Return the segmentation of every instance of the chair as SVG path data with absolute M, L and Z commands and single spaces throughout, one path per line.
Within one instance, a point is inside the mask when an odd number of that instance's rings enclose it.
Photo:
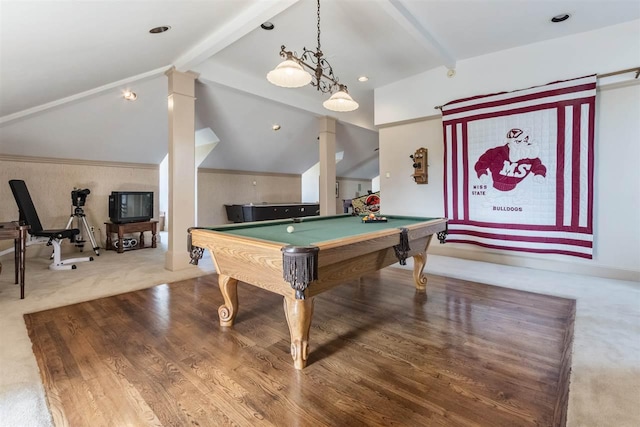
M 18 207 L 19 211 L 19 218 L 21 222 L 30 226 L 28 231 L 30 235 L 40 239 L 48 239 L 47 245 L 53 245 L 53 263 L 49 265 L 49 269 L 54 270 L 61 270 L 76 269 L 75 262 L 93 261 L 93 257 L 86 257 L 61 260 L 61 240 L 68 239 L 73 243 L 76 236 L 80 233 L 79 229 L 51 229 L 47 230 L 43 229 L 36 210 L 24 180 L 10 180 L 9 184 Z

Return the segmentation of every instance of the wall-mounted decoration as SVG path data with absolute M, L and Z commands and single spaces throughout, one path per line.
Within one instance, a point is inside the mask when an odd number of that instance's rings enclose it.
M 421 147 L 412 155 L 409 156 L 413 161 L 414 172 L 411 176 L 417 184 L 428 184 L 428 152 L 426 148 Z
M 592 75 L 512 92 L 468 98 L 450 102 L 442 107 L 443 119 L 445 182 L 445 215 L 449 218 L 447 242 L 475 244 L 486 248 L 535 253 L 552 253 L 591 259 L 593 251 L 594 131 L 596 112 L 596 76 Z

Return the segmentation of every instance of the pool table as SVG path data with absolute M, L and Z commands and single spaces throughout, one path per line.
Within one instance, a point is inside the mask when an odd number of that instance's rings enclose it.
M 304 369 L 309 353 L 309 334 L 312 318 L 314 296 L 350 280 L 381 269 L 397 262 L 404 264 L 407 257 L 412 256 L 414 260 L 413 276 L 417 290 L 425 290 L 427 280 L 423 273 L 427 248 L 434 233 L 443 244 L 447 231 L 447 219 L 399 216 L 386 216 L 387 221 L 365 223 L 361 217 L 349 215 L 337 215 L 233 224 L 215 227 L 194 227 L 189 229 L 189 247 L 192 263 L 196 264 L 206 248 L 210 251 L 219 277 L 219 286 L 225 303 L 218 309 L 221 326 L 232 326 L 238 311 L 237 282 L 241 281 L 284 296 L 284 309 L 291 339 L 291 354 L 296 369 Z M 291 225 L 294 230 L 286 231 Z

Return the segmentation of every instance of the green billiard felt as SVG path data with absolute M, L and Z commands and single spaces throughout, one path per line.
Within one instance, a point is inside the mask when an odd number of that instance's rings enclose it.
M 361 216 L 342 215 L 322 217 L 306 217 L 299 219 L 299 223 L 291 219 L 274 221 L 239 224 L 211 228 L 209 229 L 230 234 L 299 246 L 306 246 L 318 243 L 367 233 L 380 230 L 395 228 L 397 229 L 436 218 L 431 218 L 384 215 L 388 221 L 377 223 L 364 223 Z M 294 226 L 293 234 L 287 232 L 287 226 Z

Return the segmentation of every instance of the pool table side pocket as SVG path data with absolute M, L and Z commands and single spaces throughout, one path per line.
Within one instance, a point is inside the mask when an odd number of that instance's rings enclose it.
M 369 251 L 356 257 L 343 258 L 333 263 L 322 263 L 322 249 L 320 253 L 318 280 L 310 284 L 307 290 L 307 297 L 314 296 L 333 288 L 350 280 L 354 280 L 364 275 L 375 272 L 398 262 L 393 246 L 382 246 L 374 251 Z M 414 277 L 416 289 L 425 290 L 427 278 L 422 274 L 426 260 L 426 251 L 431 239 L 431 235 L 410 241 L 411 249 L 407 255 L 414 257 Z
M 427 223 L 423 223 L 411 225 L 407 225 L 405 228 L 407 228 L 409 232 L 409 239 L 411 240 L 440 233 L 447 229 L 447 219 L 439 219 L 433 220 Z
M 325 243 L 315 243 L 320 249 L 319 267 L 336 263 L 346 258 L 352 258 L 361 257 L 369 253 L 376 252 L 386 248 L 400 244 L 400 238 L 401 230 L 396 228 L 381 230 L 374 234 L 369 235 L 368 238 L 363 240 L 362 237 L 357 235 L 342 239 L 337 239 L 329 241 Z M 409 245 L 412 250 L 408 255 L 412 257 L 415 252 L 413 249 L 412 242 L 432 235 L 445 230 L 447 221 L 446 219 L 439 219 L 406 226 L 408 233 Z
M 400 231 L 396 229 L 390 229 L 388 230 L 383 230 L 363 240 L 361 236 L 355 236 L 339 240 L 333 240 L 325 244 L 321 243 L 316 245 L 320 248 L 319 267 L 334 264 L 348 258 L 357 258 L 373 252 L 392 247 L 400 242 Z

